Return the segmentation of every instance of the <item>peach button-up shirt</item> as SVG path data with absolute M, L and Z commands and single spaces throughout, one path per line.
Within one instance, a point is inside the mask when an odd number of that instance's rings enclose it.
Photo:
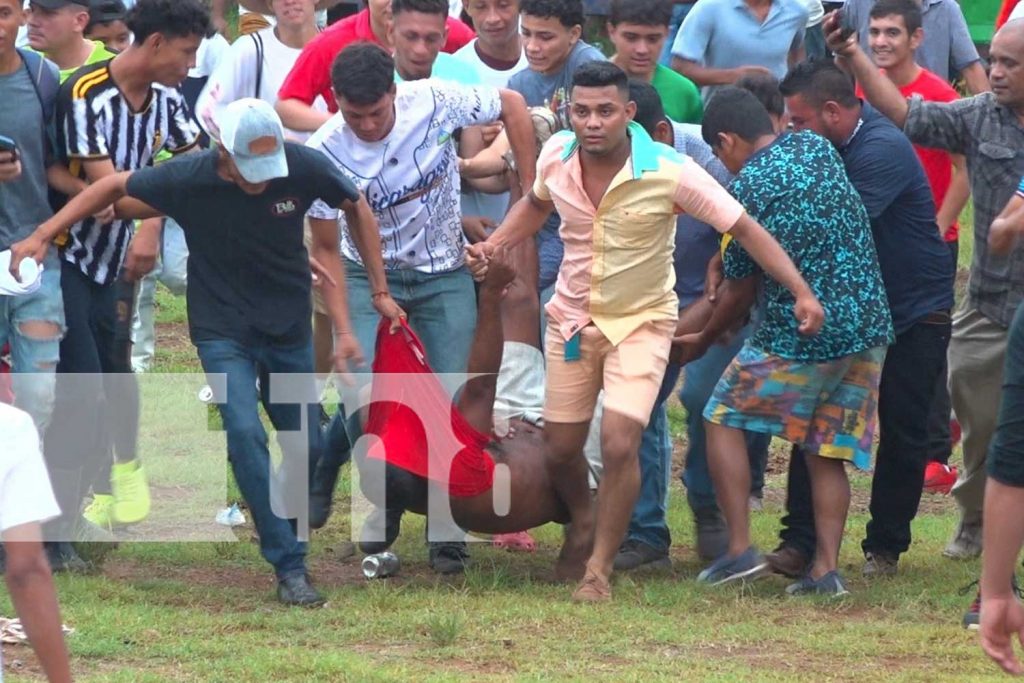
M 540 154 L 534 191 L 538 198 L 553 202 L 562 220 L 559 232 L 565 247 L 554 296 L 545 308 L 566 341 L 591 322 L 616 346 L 645 322 L 677 318 L 678 311 L 673 264 L 676 215 L 685 212 L 725 234 L 744 213 L 744 209 L 728 192 L 693 160 L 652 139 L 639 124 L 630 123 L 631 155 L 614 179 L 596 208 L 584 190 L 577 139 L 572 131 L 561 131 L 550 139 Z

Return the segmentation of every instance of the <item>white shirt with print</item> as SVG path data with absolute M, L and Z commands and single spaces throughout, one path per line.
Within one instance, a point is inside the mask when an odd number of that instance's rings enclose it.
M 337 114 L 308 140 L 307 145 L 325 153 L 364 193 L 379 223 L 385 266 L 389 269 L 412 269 L 427 273 L 449 272 L 463 266 L 465 240 L 462 232 L 459 193 L 460 186 L 454 133 L 462 127 L 493 122 L 501 116 L 501 100 L 497 88 L 462 86 L 449 81 L 429 79 L 397 84 L 394 126 L 388 135 L 378 142 L 361 141 L 346 124 L 342 115 Z M 340 221 L 342 232 L 341 252 L 347 259 L 362 263 L 344 220 L 336 209 L 318 200 L 308 213 L 311 218 Z

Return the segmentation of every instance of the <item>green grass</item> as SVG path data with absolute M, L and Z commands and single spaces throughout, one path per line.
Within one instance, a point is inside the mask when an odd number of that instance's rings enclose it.
M 78 680 L 89 682 L 240 681 L 692 681 L 979 681 L 999 679 L 972 636 L 959 628 L 959 620 L 972 595 L 957 592 L 976 577 L 979 563 L 946 561 L 939 554 L 956 520 L 952 501 L 928 497 L 914 526 L 914 545 L 901 561 L 899 578 L 868 583 L 859 574 L 869 475 L 852 474 L 855 501 L 840 562 L 854 594 L 838 603 L 785 598 L 783 580 L 766 580 L 744 590 L 699 588 L 691 520 L 678 479 L 672 482 L 669 514 L 674 574 L 618 577 L 613 604 L 595 607 L 570 604 L 570 588 L 550 581 L 550 571 L 562 532 L 552 524 L 535 532 L 541 547 L 535 555 L 510 554 L 475 543 L 472 568 L 463 577 L 439 578 L 427 569 L 421 518 L 408 514 L 396 548 L 404 565 L 398 577 L 371 583 L 361 578 L 357 557 L 348 557 L 349 519 L 341 514 L 313 538 L 310 568 L 331 602 L 326 608 L 312 611 L 283 609 L 274 602 L 272 576 L 245 529 L 204 543 L 125 543 L 107 559 L 103 576 L 57 577 L 65 622 L 77 630 L 69 640 Z M 205 408 L 194 399 L 196 376 L 143 384 L 147 409 L 161 416 L 164 428 L 144 432 L 142 450 L 154 482 L 158 528 L 169 535 L 187 520 L 210 521 L 217 507 L 238 495 L 230 486 L 224 494 L 225 464 L 222 436 L 214 431 L 198 438 L 190 426 L 206 424 Z M 766 511 L 753 514 L 754 538 L 763 549 L 774 545 L 785 479 L 776 459 L 768 473 Z M 4 647 L 7 681 L 41 680 L 28 649 Z M 158 370 L 197 371 L 194 352 L 158 349 Z M 161 329 L 179 331 L 184 315 L 181 301 L 159 293 Z M 682 436 L 684 415 L 677 403 L 669 409 L 675 440 Z M 970 229 L 965 227 L 961 261 L 969 251 Z M 0 613 L 11 613 L 6 596 L 0 598 Z M 347 472 L 341 488 L 350 490 Z

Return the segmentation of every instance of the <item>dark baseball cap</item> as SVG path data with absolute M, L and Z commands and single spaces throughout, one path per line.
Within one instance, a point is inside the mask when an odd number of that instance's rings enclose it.
M 36 6 L 46 9 L 55 10 L 71 5 L 77 5 L 83 8 L 88 9 L 93 5 L 93 0 L 30 0 L 30 4 Z
M 90 22 L 103 24 L 115 21 L 124 20 L 127 14 L 127 10 L 124 4 L 121 0 L 92 0 L 89 2 Z

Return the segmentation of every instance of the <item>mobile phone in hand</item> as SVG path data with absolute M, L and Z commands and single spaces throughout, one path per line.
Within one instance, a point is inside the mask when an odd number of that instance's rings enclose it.
M 12 161 L 18 161 L 18 150 L 16 142 L 12 139 L 6 136 L 0 135 L 0 153 L 7 152 L 12 153 Z
M 854 33 L 856 29 L 853 25 L 849 23 L 846 13 L 843 8 L 837 9 L 836 22 L 840 29 L 840 37 L 845 41 L 849 39 Z

